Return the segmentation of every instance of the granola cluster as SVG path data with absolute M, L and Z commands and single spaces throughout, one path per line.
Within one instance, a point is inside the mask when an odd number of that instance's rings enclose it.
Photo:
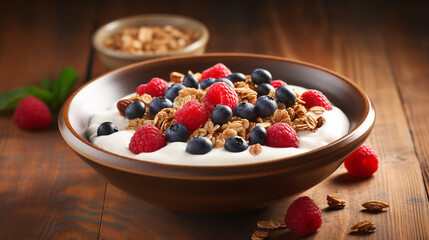
M 135 54 L 161 54 L 182 49 L 194 42 L 199 38 L 199 34 L 193 29 L 187 29 L 183 31 L 167 24 L 166 26 L 147 26 L 127 28 L 105 40 L 104 45 L 109 49 Z
M 260 126 L 267 129 L 278 122 L 288 123 L 295 131 L 308 131 L 315 132 L 318 128 L 322 126 L 325 120 L 322 116 L 317 116 L 324 112 L 324 107 L 314 107 L 307 110 L 304 105 L 306 103 L 301 99 L 299 93 L 294 93 L 298 96 L 295 104 L 291 107 L 286 108 L 284 104 L 279 103 L 278 108 L 273 115 L 265 118 L 259 117 L 253 122 L 236 116 L 232 117 L 229 121 L 221 125 L 216 125 L 209 119 L 207 122 L 190 134 L 188 141 L 197 137 L 207 137 L 213 144 L 214 148 L 219 148 L 224 147 L 226 139 L 232 136 L 239 136 L 248 141 L 252 130 L 255 126 Z M 127 129 L 136 131 L 144 125 L 151 124 L 155 126 L 160 130 L 165 133 L 168 127 L 176 123 L 174 116 L 175 112 L 188 102 L 194 100 L 198 101 L 203 104 L 203 100 L 208 88 L 204 90 L 192 88 L 185 88 L 179 91 L 179 95 L 174 100 L 174 108 L 164 108 L 153 117 L 149 112 L 149 104 L 152 99 L 150 95 L 146 94 L 133 96 L 131 99 L 121 101 L 141 101 L 145 103 L 147 112 L 143 118 L 129 120 Z M 248 75 L 246 82 L 238 82 L 234 84 L 234 90 L 237 92 L 240 102 L 247 102 L 255 104 L 257 97 L 256 87 Z M 171 72 L 170 77 L 171 82 L 182 82 L 183 74 L 175 72 Z M 256 146 L 251 149 L 252 154 L 256 155 L 261 152 L 261 148 Z M 268 96 L 275 98 L 275 92 L 273 89 Z M 200 78 L 201 74 L 196 73 L 195 75 Z M 118 110 L 122 111 L 118 102 Z M 313 115 L 308 113 L 313 111 Z

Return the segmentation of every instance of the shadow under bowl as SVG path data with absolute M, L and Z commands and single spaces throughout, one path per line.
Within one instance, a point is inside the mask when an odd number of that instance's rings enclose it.
M 284 58 L 252 54 L 220 53 L 195 56 L 162 58 L 133 64 L 105 74 L 87 83 L 73 93 L 64 105 L 59 116 L 59 129 L 65 141 L 80 157 L 119 189 L 145 201 L 173 210 L 198 213 L 219 213 L 248 211 L 273 205 L 286 198 L 302 192 L 317 184 L 332 174 L 341 164 L 345 157 L 361 145 L 371 132 L 375 121 L 375 112 L 372 104 L 367 95 L 351 81 L 333 72 L 317 66 Z M 120 98 L 135 91 L 136 87 L 155 76 L 167 79 L 171 71 L 186 72 L 190 70 L 198 73 L 220 62 L 224 63 L 234 72 L 250 73 L 256 68 L 263 68 L 269 70 L 275 78 L 285 80 L 290 84 L 320 90 L 338 107 L 345 113 L 350 122 L 350 130 L 345 136 L 323 147 L 301 154 L 259 163 L 225 166 L 185 166 L 159 163 L 129 158 L 114 154 L 97 147 L 89 142 L 85 133 L 92 115 L 96 112 L 107 108 Z

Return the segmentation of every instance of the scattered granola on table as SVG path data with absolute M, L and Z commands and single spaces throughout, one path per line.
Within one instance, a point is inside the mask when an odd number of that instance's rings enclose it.
M 375 225 L 372 221 L 366 220 L 359 222 L 352 226 L 351 229 L 352 230 L 357 230 L 359 232 L 366 232 L 371 233 L 375 231 L 376 230 L 376 226 Z
M 327 202 L 329 206 L 329 208 L 337 209 L 341 209 L 345 207 L 345 201 L 341 200 L 336 196 L 334 195 L 327 195 Z
M 376 201 L 375 200 L 371 201 L 368 201 L 362 204 L 362 206 L 368 210 L 373 211 L 383 211 L 384 208 L 386 208 L 390 207 L 390 205 L 386 203 L 380 201 Z

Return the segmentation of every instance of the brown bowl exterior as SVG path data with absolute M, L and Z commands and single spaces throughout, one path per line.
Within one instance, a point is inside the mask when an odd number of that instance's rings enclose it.
M 364 92 L 354 84 L 345 78 L 325 69 L 309 64 L 277 57 L 251 54 L 229 54 L 223 53 L 188 57 L 172 57 L 147 61 L 124 67 L 101 76 L 84 85 L 73 94 L 63 106 L 59 119 L 59 128 L 64 139 L 77 154 L 116 187 L 142 200 L 173 210 L 203 213 L 219 213 L 245 211 L 266 207 L 278 202 L 287 197 L 305 191 L 331 175 L 340 165 L 344 159 L 348 155 L 363 143 L 371 131 L 375 120 L 375 113 L 372 103 Z M 338 107 L 348 116 L 351 126 L 349 133 L 337 141 L 307 153 L 260 163 L 228 166 L 182 166 L 156 163 L 123 157 L 106 151 L 95 146 L 88 142 L 85 132 L 93 112 L 105 109 L 121 97 L 135 91 L 136 87 L 156 76 L 167 79 L 171 71 L 185 72 L 191 70 L 195 72 L 203 70 L 220 62 L 224 63 L 234 72 L 250 73 L 254 68 L 263 68 L 269 70 L 276 79 L 284 79 L 290 84 L 321 90 Z

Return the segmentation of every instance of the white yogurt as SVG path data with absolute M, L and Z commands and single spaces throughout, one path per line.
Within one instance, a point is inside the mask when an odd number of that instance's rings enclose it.
M 160 163 L 183 165 L 197 165 L 201 166 L 228 165 L 245 164 L 272 160 L 302 153 L 324 146 L 344 136 L 349 130 L 350 124 L 348 119 L 344 113 L 338 108 L 334 106 L 332 110 L 323 112 L 323 114 L 313 116 L 323 116 L 326 121 L 316 132 L 302 131 L 298 131 L 299 144 L 299 148 L 275 148 L 264 146 L 262 152 L 256 156 L 252 155 L 248 150 L 236 153 L 229 152 L 222 148 L 214 149 L 208 153 L 203 155 L 193 155 L 186 152 L 186 143 L 180 142 L 169 143 L 163 148 L 154 152 L 135 154 L 130 151 L 128 147 L 130 140 L 135 131 L 125 130 L 127 123 L 127 119 L 118 113 L 115 102 L 109 109 L 103 112 L 95 114 L 91 120 L 87 132 L 90 141 L 95 145 L 108 151 L 131 158 Z M 97 127 L 104 122 L 112 122 L 118 127 L 119 131 L 109 135 L 101 136 L 97 136 Z M 288 85 L 289 88 L 301 93 L 307 90 L 300 87 Z

